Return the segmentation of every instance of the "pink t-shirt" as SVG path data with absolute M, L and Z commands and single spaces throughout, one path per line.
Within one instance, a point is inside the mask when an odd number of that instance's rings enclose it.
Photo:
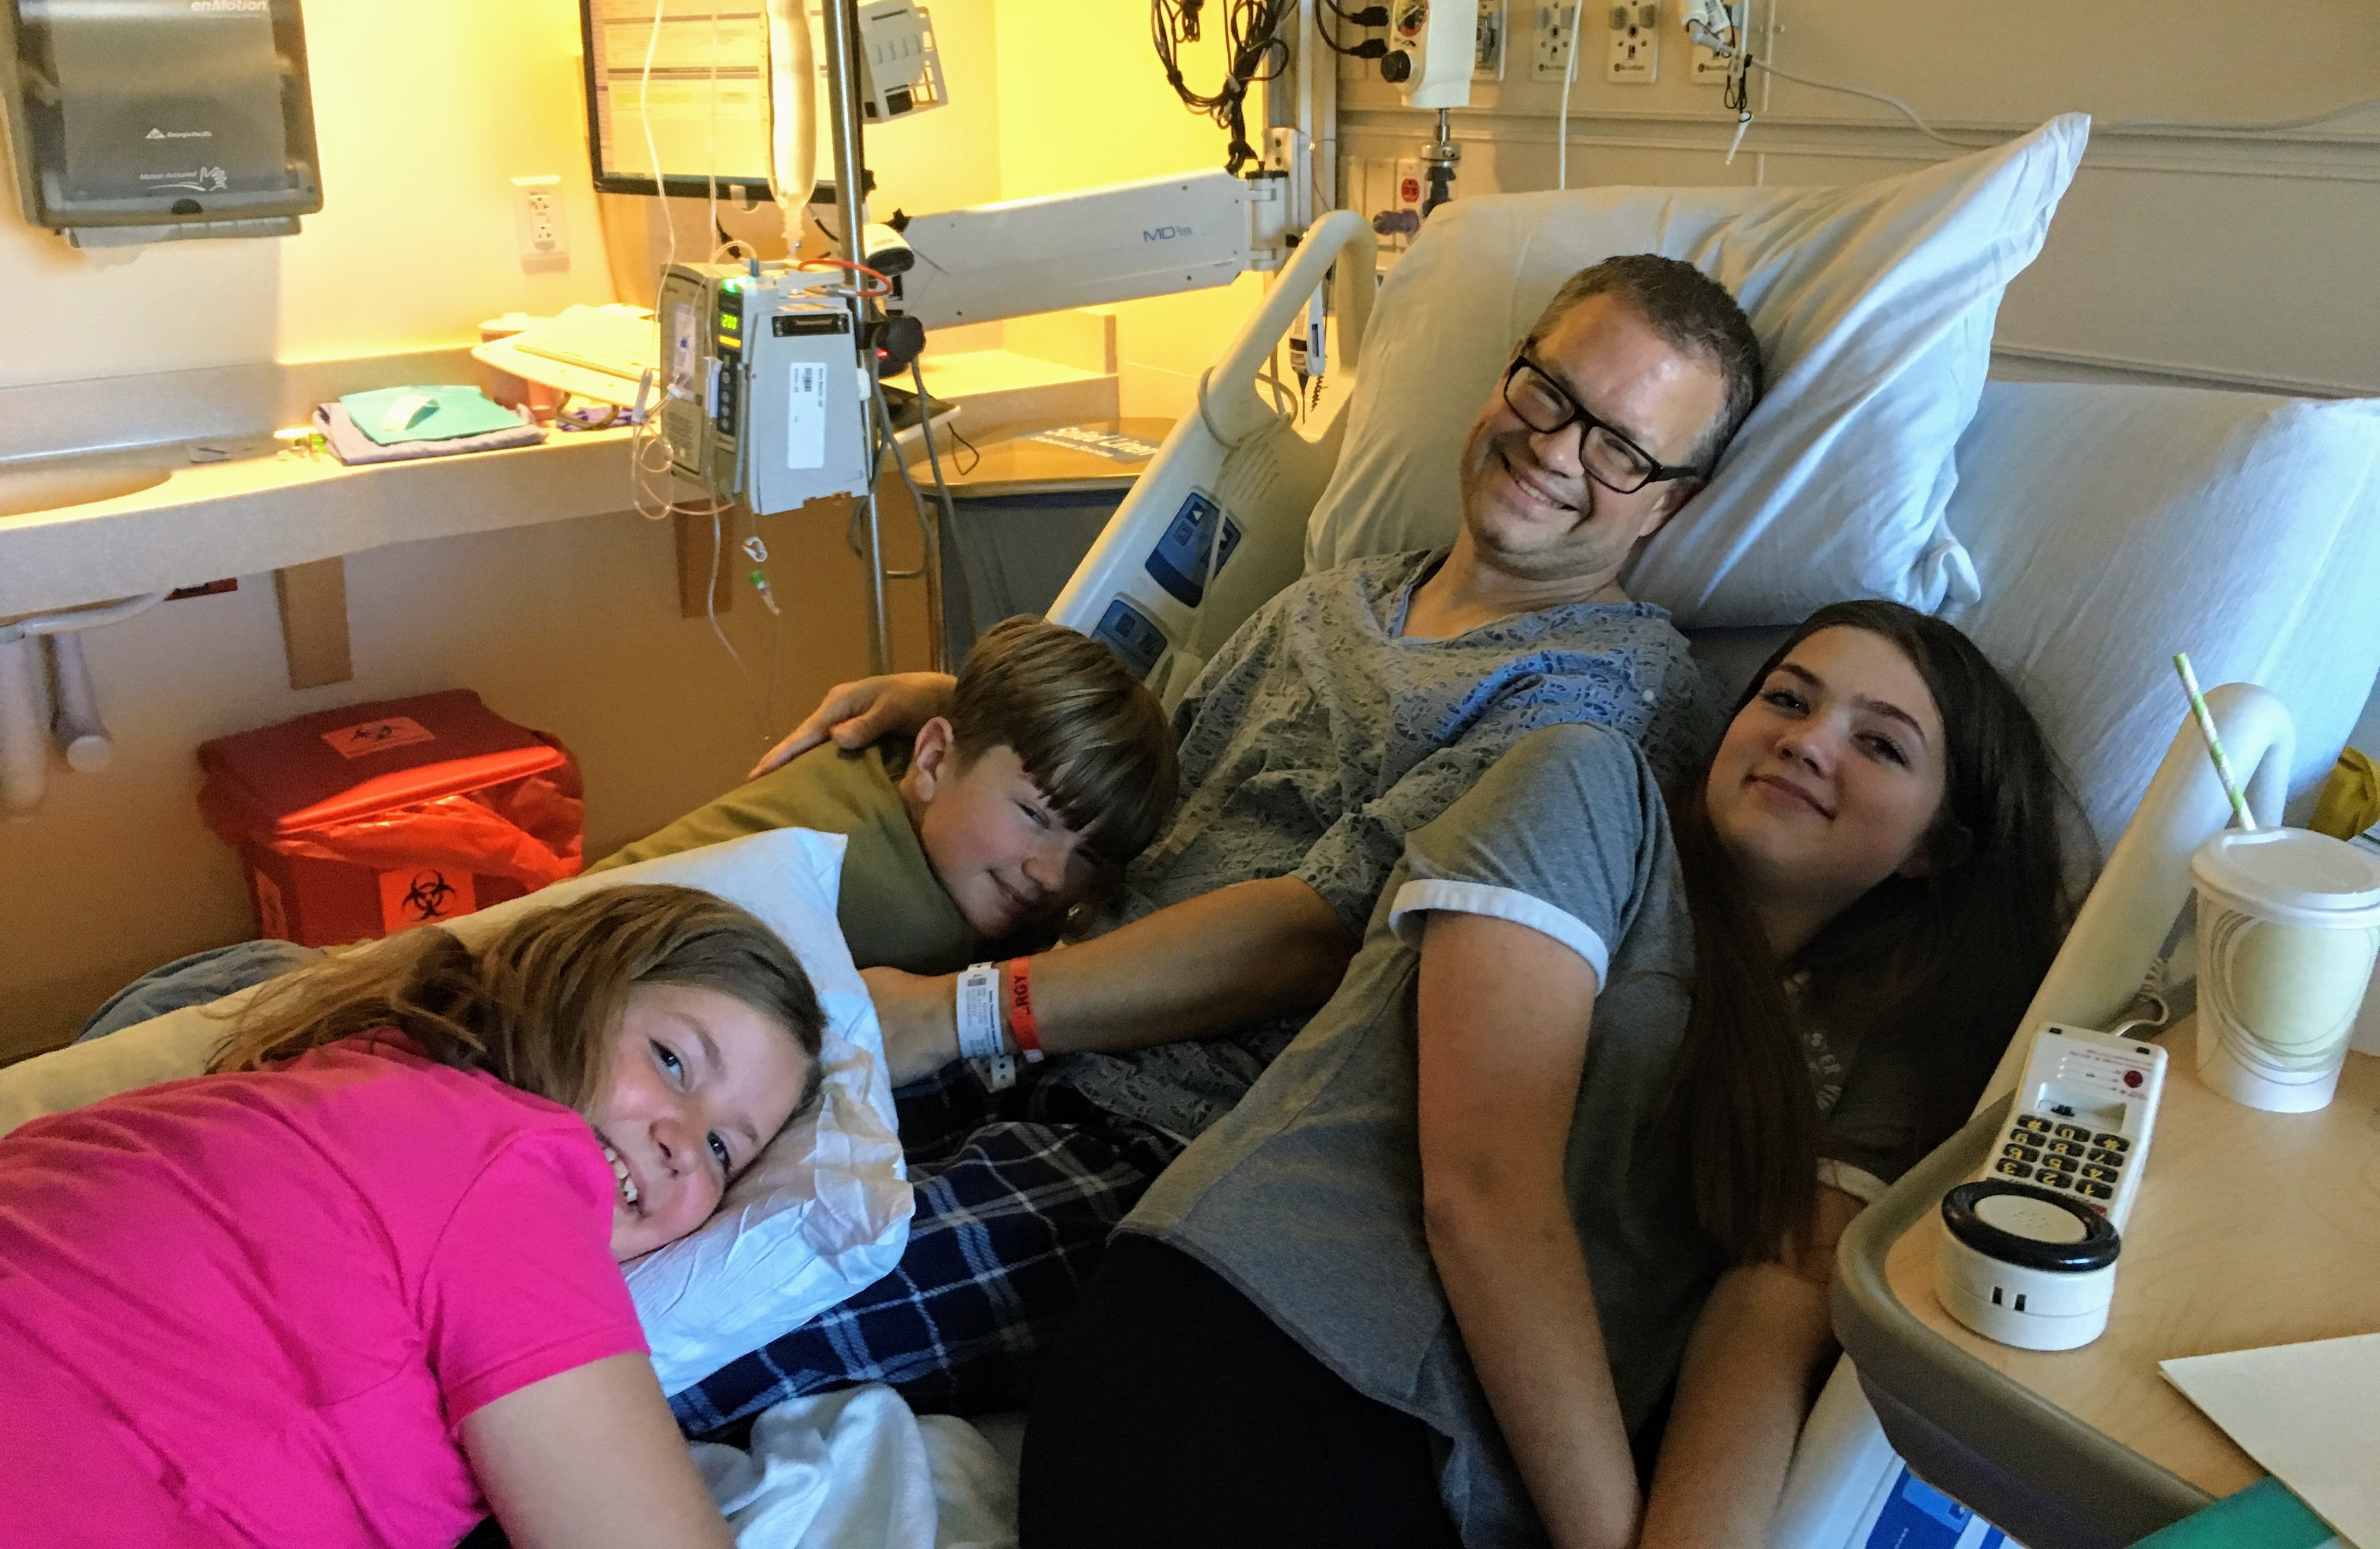
M 176 1081 L 35 1121 L 0 1139 L 0 1545 L 182 1544 L 453 1545 L 487 1510 L 459 1445 L 457 1425 L 473 1409 L 547 1376 L 646 1346 L 609 1243 L 615 1180 L 582 1117 L 483 1074 L 443 1068 L 392 1033 L 313 1050 L 282 1070 Z

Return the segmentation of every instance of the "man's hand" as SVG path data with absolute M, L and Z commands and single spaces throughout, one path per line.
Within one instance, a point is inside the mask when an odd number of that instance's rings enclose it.
M 939 673 L 905 673 L 868 677 L 833 687 L 818 707 L 756 764 L 747 776 L 753 779 L 830 740 L 845 750 L 856 750 L 892 735 L 914 735 L 929 719 L 946 713 L 954 678 Z
M 897 1088 L 933 1075 L 961 1057 L 955 1029 L 955 976 L 921 976 L 880 966 L 861 971 L 880 1019 L 892 1084 Z

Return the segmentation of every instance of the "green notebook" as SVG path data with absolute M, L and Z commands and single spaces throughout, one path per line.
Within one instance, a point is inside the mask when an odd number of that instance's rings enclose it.
M 377 445 L 453 439 L 520 427 L 522 421 L 517 413 L 490 401 L 477 386 L 428 385 L 390 388 L 349 395 L 339 399 L 355 428 Z
M 2330 1527 L 2276 1479 L 2268 1477 L 2139 1542 L 2132 1549 L 2322 1549 L 2325 1545 L 2343 1543 Z

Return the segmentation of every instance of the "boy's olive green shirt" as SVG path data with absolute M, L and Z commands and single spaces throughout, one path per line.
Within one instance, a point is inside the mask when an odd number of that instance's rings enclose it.
M 856 964 L 936 975 L 954 971 L 985 956 L 987 945 L 973 932 L 933 872 L 897 787 L 898 768 L 905 764 L 906 745 L 896 740 L 850 754 L 828 743 L 724 795 L 588 869 L 590 872 L 658 858 L 761 832 L 797 827 L 847 835 L 836 914 Z

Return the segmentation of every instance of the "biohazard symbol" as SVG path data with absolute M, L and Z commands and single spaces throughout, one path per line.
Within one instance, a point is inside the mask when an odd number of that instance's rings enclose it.
M 416 874 L 400 902 L 400 907 L 411 921 L 427 921 L 443 918 L 457 892 L 437 870 L 426 870 Z

